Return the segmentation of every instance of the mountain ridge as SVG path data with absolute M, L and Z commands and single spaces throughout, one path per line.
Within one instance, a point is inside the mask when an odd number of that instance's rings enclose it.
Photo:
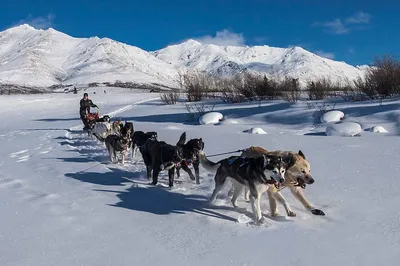
M 130 45 L 107 38 L 92 37 L 86 38 L 76 38 L 51 28 L 44 30 L 35 28 L 27 24 L 23 24 L 0 32 L 0 84 L 10 84 L 45 87 L 62 84 L 83 84 L 107 82 L 131 82 L 137 84 L 161 84 L 168 87 L 178 87 L 176 80 L 179 71 L 194 70 L 205 71 L 211 74 L 227 77 L 245 71 L 275 77 L 291 77 L 298 78 L 303 85 L 306 81 L 329 76 L 334 81 L 352 80 L 363 75 L 365 66 L 356 67 L 343 62 L 336 61 L 316 55 L 300 47 L 282 48 L 265 45 L 259 46 L 220 46 L 212 44 L 203 44 L 197 40 L 191 39 L 154 51 L 146 51 L 138 47 Z

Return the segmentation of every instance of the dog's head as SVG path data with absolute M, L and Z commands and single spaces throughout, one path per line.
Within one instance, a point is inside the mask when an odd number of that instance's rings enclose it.
M 109 124 L 110 120 L 110 116 L 106 115 L 103 116 L 103 121 L 106 122 L 108 122 Z
M 263 172 L 265 176 L 270 178 L 281 184 L 285 182 L 285 174 L 287 166 L 283 160 L 282 157 L 274 155 L 262 155 L 256 159 L 262 166 Z
M 120 130 L 120 133 L 121 137 L 128 139 L 130 139 L 131 133 L 131 128 L 126 127 L 122 127 Z
M 151 131 L 150 132 L 146 132 L 145 134 L 148 138 L 149 139 L 157 140 L 158 136 L 157 132 Z
M 301 150 L 297 153 L 292 153 L 288 156 L 292 156 L 294 160 L 294 164 L 290 167 L 288 168 L 288 172 L 293 179 L 297 182 L 299 186 L 303 186 L 303 184 L 313 184 L 315 181 L 312 176 L 311 174 L 311 170 L 309 162 L 307 161 L 305 156 L 303 152 Z
M 194 150 L 195 150 L 199 151 L 204 150 L 204 145 L 205 147 L 204 141 L 203 143 L 202 138 L 195 138 L 197 139 L 192 139 L 187 142 L 185 146 L 189 149 Z
M 130 138 L 129 135 L 121 135 L 118 140 L 125 151 L 126 150 L 127 150 L 129 146 L 130 142 Z
M 122 122 L 119 120 L 117 120 L 112 123 L 112 127 L 114 130 L 119 132 L 120 130 L 123 126 Z

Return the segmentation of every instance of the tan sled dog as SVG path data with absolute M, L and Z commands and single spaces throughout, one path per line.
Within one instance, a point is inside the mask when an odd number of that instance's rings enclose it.
M 288 168 L 285 174 L 285 181 L 281 187 L 277 188 L 274 186 L 269 186 L 267 191 L 269 199 L 271 214 L 273 216 L 278 216 L 276 200 L 277 200 L 284 206 L 288 216 L 295 216 L 297 215 L 293 212 L 283 196 L 280 192 L 281 189 L 288 187 L 292 193 L 303 205 L 306 209 L 310 210 L 312 214 L 325 216 L 323 210 L 315 209 L 305 197 L 303 191 L 305 184 L 311 184 L 315 182 L 310 173 L 311 170 L 309 162 L 306 159 L 304 154 L 300 150 L 298 153 L 287 151 L 272 151 L 270 152 L 261 147 L 252 146 L 242 153 L 240 157 L 246 157 L 253 158 L 262 155 L 271 155 L 284 156 L 289 154 L 293 155 L 295 161 L 292 167 Z M 248 201 L 249 197 L 249 193 L 247 189 L 245 191 L 245 200 Z M 231 194 L 233 187 L 230 192 Z

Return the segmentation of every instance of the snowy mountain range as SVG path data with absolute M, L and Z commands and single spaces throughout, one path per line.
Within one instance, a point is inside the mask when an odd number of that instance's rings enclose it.
M 93 82 L 131 82 L 141 84 L 160 84 L 171 87 L 177 87 L 176 79 L 178 71 L 195 69 L 223 76 L 229 76 L 244 71 L 282 77 L 288 76 L 298 78 L 302 83 L 316 78 L 328 76 L 335 80 L 351 80 L 364 73 L 364 67 L 355 67 L 348 64 L 321 57 L 300 47 L 286 48 L 278 48 L 266 46 L 239 47 L 233 46 L 219 46 L 211 44 L 203 44 L 194 40 L 190 40 L 155 51 L 150 52 L 106 38 L 93 37 L 89 38 L 75 38 L 50 28 L 46 30 L 39 30 L 25 24 L 0 32 L 0 84 L 10 84 L 45 87 L 58 84 L 87 84 Z

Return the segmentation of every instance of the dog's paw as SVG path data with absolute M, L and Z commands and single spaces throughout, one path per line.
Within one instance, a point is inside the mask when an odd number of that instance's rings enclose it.
M 290 211 L 286 214 L 290 217 L 296 217 L 296 213 L 292 211 Z
M 272 211 L 271 216 L 274 217 L 280 216 L 278 212 L 276 211 L 274 212 L 273 213 Z
M 325 213 L 321 210 L 313 208 L 312 210 L 311 208 L 311 213 L 315 215 L 324 216 L 325 216 Z

